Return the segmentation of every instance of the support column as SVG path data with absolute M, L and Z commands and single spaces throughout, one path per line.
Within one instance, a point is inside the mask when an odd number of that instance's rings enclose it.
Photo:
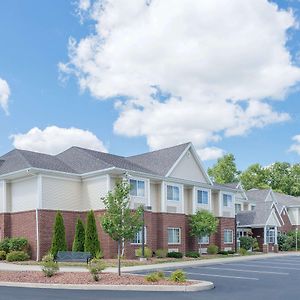
M 274 231 L 274 235 L 275 239 L 274 244 L 274 252 L 277 253 L 278 253 L 279 249 L 278 244 L 278 230 L 277 226 L 275 226 Z
M 265 226 L 264 229 L 264 238 L 263 249 L 263 253 L 267 253 L 269 252 L 267 240 L 267 226 Z
M 165 189 L 165 183 L 163 180 L 161 183 L 161 212 L 166 212 L 166 204 Z

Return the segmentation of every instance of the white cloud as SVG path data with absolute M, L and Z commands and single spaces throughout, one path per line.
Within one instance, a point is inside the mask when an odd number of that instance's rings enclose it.
M 19 149 L 34 151 L 55 155 L 73 146 L 77 146 L 99 151 L 107 152 L 107 150 L 103 143 L 96 135 L 89 131 L 71 127 L 72 128 L 62 128 L 54 126 L 50 126 L 42 130 L 36 127 L 30 129 L 27 133 L 23 134 L 21 133 L 12 135 L 10 138 L 13 140 L 13 146 Z
M 294 143 L 291 145 L 288 151 L 291 152 L 296 152 L 299 156 L 300 154 L 300 135 L 295 135 L 292 139 Z
M 286 113 L 273 111 L 272 101 L 279 99 L 283 100 L 290 88 L 296 85 L 300 79 L 300 69 L 292 64 L 291 56 L 286 46 L 287 30 L 296 26 L 292 11 L 279 10 L 277 6 L 266 0 L 232 0 L 228 1 L 160 0 L 145 1 L 139 0 L 90 1 L 88 7 L 80 10 L 95 21 L 94 32 L 78 41 L 70 37 L 69 48 L 69 62 L 65 64 L 60 63 L 60 70 L 66 74 L 73 74 L 77 77 L 81 89 L 90 91 L 91 95 L 101 100 L 124 97 L 128 100 L 116 103 L 116 108 L 120 110 L 120 114 L 114 125 L 115 133 L 127 136 L 146 136 L 149 147 L 153 149 L 191 140 L 199 151 L 227 136 L 244 135 L 253 128 L 260 128 L 269 124 L 287 121 L 290 117 Z M 162 93 L 170 95 L 164 98 L 152 96 Z
M 221 157 L 225 154 L 225 151 L 219 148 L 215 147 L 208 147 L 198 150 L 198 154 L 201 158 L 203 160 L 213 160 L 217 159 Z
M 8 84 L 5 80 L 0 78 L 0 106 L 2 107 L 6 114 L 8 114 L 8 105 L 10 93 L 10 89 Z

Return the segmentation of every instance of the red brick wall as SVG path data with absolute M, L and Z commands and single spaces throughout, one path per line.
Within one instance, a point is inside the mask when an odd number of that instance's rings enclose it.
M 293 230 L 295 228 L 293 228 L 294 226 L 292 225 L 288 216 L 288 214 L 285 210 L 281 213 L 281 217 L 283 221 L 284 222 L 280 228 L 277 229 L 282 233 L 286 233 Z
M 260 250 L 261 251 L 263 251 L 264 235 L 264 229 L 262 228 L 253 228 L 252 231 L 253 235 L 252 236 L 257 239 Z
M 167 249 L 175 248 L 184 253 L 191 250 L 198 251 L 199 247 L 197 239 L 190 237 L 188 225 L 188 216 L 183 214 L 169 213 L 157 213 L 145 212 L 145 225 L 147 228 L 147 238 L 146 245 L 154 251 L 160 248 Z M 32 251 L 32 259 L 36 259 L 37 255 L 36 250 L 36 226 L 35 211 L 28 211 L 26 212 L 0 214 L 0 227 L 1 237 L 23 236 L 28 238 Z M 52 232 L 56 211 L 52 210 L 39 210 L 38 214 L 39 220 L 39 224 L 40 258 L 47 253 L 51 246 Z M 106 258 L 114 258 L 117 254 L 117 243 L 111 239 L 108 235 L 103 232 L 100 223 L 100 217 L 104 212 L 103 210 L 95 211 L 96 220 L 101 247 Z M 69 211 L 62 211 L 65 226 L 68 249 L 71 249 L 75 231 L 76 220 L 80 217 L 85 223 L 87 212 Z M 224 245 L 224 229 L 230 229 L 234 230 L 234 219 L 230 218 L 219 218 L 219 223 L 218 232 L 210 237 L 210 244 L 216 244 L 222 250 L 226 247 L 230 247 L 235 248 L 235 242 L 230 245 Z M 168 227 L 177 227 L 181 228 L 181 245 L 168 245 Z M 130 258 L 135 257 L 135 250 L 141 245 L 133 245 L 127 241 L 125 248 L 125 257 Z

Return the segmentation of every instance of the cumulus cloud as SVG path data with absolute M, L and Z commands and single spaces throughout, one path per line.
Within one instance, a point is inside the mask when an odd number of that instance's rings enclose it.
M 10 93 L 10 89 L 8 84 L 5 80 L 0 78 L 0 105 L 7 115 L 8 113 L 8 105 Z
M 217 159 L 221 157 L 225 154 L 225 151 L 219 148 L 215 147 L 206 147 L 197 151 L 199 156 L 200 156 L 202 160 L 213 160 Z
M 26 133 L 13 134 L 11 137 L 14 147 L 20 149 L 33 151 L 45 153 L 54 155 L 59 153 L 73 146 L 77 146 L 94 150 L 105 152 L 107 152 L 107 150 L 103 143 L 96 135 L 89 131 L 71 127 L 72 128 L 62 128 L 55 126 L 50 126 L 42 130 L 36 127 L 32 128 Z
M 204 156 L 210 144 L 214 144 L 227 136 L 244 135 L 253 128 L 260 128 L 270 124 L 287 121 L 290 117 L 287 113 L 275 111 L 272 106 L 272 101 L 284 99 L 291 87 L 295 86 L 300 79 L 300 69 L 292 63 L 291 56 L 286 46 L 287 38 L 287 31 L 297 25 L 292 11 L 281 10 L 274 4 L 266 0 L 232 0 L 228 1 L 160 0 L 144 1 L 140 0 L 86 1 L 81 0 L 78 7 L 87 17 L 95 22 L 94 32 L 78 41 L 73 38 L 69 39 L 69 62 L 59 64 L 60 70 L 66 74 L 73 74 L 77 77 L 81 90 L 87 90 L 99 100 L 118 99 L 115 106 L 119 111 L 119 116 L 114 125 L 114 132 L 126 136 L 146 136 L 148 145 L 152 150 L 190 140 Z M 214 150 L 215 156 L 221 152 Z
M 294 152 L 298 154 L 299 156 L 300 154 L 300 135 L 296 135 L 291 139 L 293 140 L 293 144 L 290 146 L 289 151 L 290 152 Z

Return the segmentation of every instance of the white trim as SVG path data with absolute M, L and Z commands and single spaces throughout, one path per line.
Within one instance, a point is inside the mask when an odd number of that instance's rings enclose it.
M 135 195 L 131 195 L 131 190 L 130 193 L 130 197 L 134 199 L 142 199 L 144 202 L 146 198 L 146 187 L 147 179 L 143 178 L 135 177 L 133 177 L 129 175 L 128 180 L 128 181 L 130 185 L 130 180 L 135 181 L 136 181 L 137 185 L 137 195 L 138 193 L 138 183 L 139 181 L 144 183 L 144 195 L 142 196 Z
M 167 203 L 181 204 L 183 203 L 182 199 L 183 201 L 182 195 L 183 197 L 183 185 L 181 184 L 179 184 L 171 182 L 167 181 L 169 182 L 165 182 L 165 196 L 166 196 L 165 198 Z M 179 190 L 179 200 L 167 199 L 168 195 L 167 190 L 168 186 L 175 187 L 177 187 Z
M 39 222 L 38 209 L 35 210 L 36 216 L 36 250 L 37 252 L 36 261 L 39 261 L 40 259 L 40 249 L 39 234 Z

